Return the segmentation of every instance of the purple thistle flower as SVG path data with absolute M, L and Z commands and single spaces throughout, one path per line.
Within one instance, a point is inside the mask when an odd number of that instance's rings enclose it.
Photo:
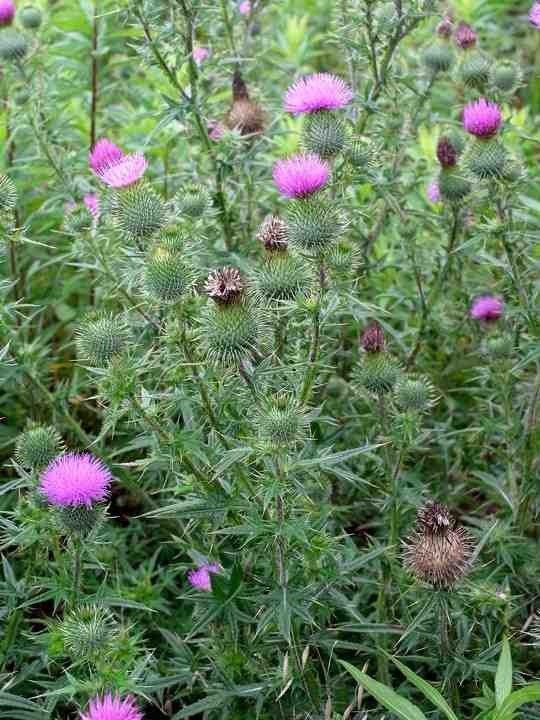
M 15 14 L 16 10 L 15 5 L 12 0 L 0 0 L 0 26 L 4 26 L 11 25 L 13 21 Z
M 536 27 L 540 29 L 540 2 L 534 2 L 530 10 L 528 17 L 530 23 Z
M 193 50 L 193 58 L 197 66 L 200 66 L 204 60 L 205 60 L 210 56 L 211 52 L 208 48 L 200 47 L 194 47 Z
M 428 200 L 432 203 L 438 203 L 441 201 L 441 197 L 439 185 L 437 181 L 433 181 L 427 186 L 426 193 Z
M 201 566 L 196 570 L 190 571 L 187 576 L 190 583 L 194 588 L 206 592 L 211 592 L 211 574 L 218 574 L 222 571 L 220 565 L 215 563 L 211 563 L 209 564 L 205 564 Z
M 97 195 L 93 193 L 88 193 L 84 195 L 83 200 L 84 204 L 96 221 L 99 219 L 99 213 L 100 215 L 99 206 L 99 200 Z
M 89 164 L 93 173 L 99 176 L 103 171 L 119 162 L 124 156 L 123 151 L 108 139 L 104 138 L 99 140 L 92 149 L 89 156 Z
M 224 123 L 217 121 L 208 121 L 207 125 L 209 132 L 209 136 L 211 140 L 215 141 L 219 141 L 222 137 L 226 130 Z
M 486 295 L 475 298 L 470 311 L 471 318 L 485 322 L 492 322 L 498 320 L 502 315 L 504 308 L 504 304 L 502 300 L 494 296 Z
M 466 131 L 473 135 L 483 138 L 489 137 L 495 134 L 501 125 L 502 119 L 502 114 L 497 104 L 492 102 L 487 101 L 483 98 L 480 99 L 465 106 L 463 113 L 463 125 Z
M 143 715 L 136 706 L 134 698 L 127 696 L 122 700 L 118 694 L 114 696 L 109 691 L 102 699 L 97 696 L 90 703 L 86 712 L 80 714 L 80 720 L 143 720 Z
M 249 0 L 245 0 L 239 4 L 239 11 L 241 14 L 246 15 L 250 14 L 252 7 L 251 8 L 251 3 Z
M 285 96 L 285 111 L 296 114 L 310 113 L 322 110 L 338 109 L 348 104 L 353 98 L 352 92 L 346 83 L 341 79 L 329 73 L 318 73 L 300 79 L 289 88 Z
M 455 42 L 458 47 L 464 50 L 470 49 L 476 45 L 477 35 L 470 25 L 464 22 L 460 22 L 457 30 L 455 34 Z
M 135 153 L 123 156 L 117 163 L 104 168 L 99 174 L 101 180 L 106 184 L 112 187 L 117 188 L 127 187 L 138 181 L 144 174 L 147 167 L 147 163 L 142 153 Z
M 100 501 L 106 498 L 112 476 L 109 470 L 102 461 L 88 453 L 82 454 L 70 453 L 59 457 L 52 461 L 40 478 L 39 488 L 46 497 L 50 504 L 63 507 L 85 505 L 89 507 L 96 501 Z
M 307 196 L 323 187 L 326 183 L 330 175 L 330 166 L 314 154 L 300 154 L 287 159 L 279 161 L 274 165 L 273 174 L 273 179 L 279 191 L 285 196 L 291 198 L 299 198 Z
M 454 26 L 453 21 L 452 15 L 446 14 L 438 25 L 436 29 L 437 33 L 442 37 L 446 38 L 450 38 L 452 34 Z

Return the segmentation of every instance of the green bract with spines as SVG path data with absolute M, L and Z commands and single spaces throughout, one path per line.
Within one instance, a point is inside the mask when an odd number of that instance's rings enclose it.
M 7 175 L 0 175 L 0 212 L 11 211 L 16 207 L 18 198 L 17 190 L 13 181 Z
M 185 216 L 191 219 L 196 219 L 203 218 L 211 210 L 212 204 L 212 199 L 210 194 L 204 186 L 193 183 L 189 183 L 177 192 L 173 200 L 173 205 L 177 213 L 181 216 Z
M 523 79 L 523 72 L 518 64 L 510 61 L 503 61 L 495 64 L 491 69 L 490 74 L 490 80 L 491 84 L 496 90 L 509 95 L 514 93 L 522 83 Z
M 474 50 L 470 50 L 464 53 L 463 58 L 458 70 L 458 77 L 464 84 L 475 89 L 482 91 L 488 83 L 492 64 L 492 60 L 480 51 Z
M 252 274 L 252 280 L 255 294 L 262 302 L 285 301 L 293 300 L 297 297 L 306 295 L 313 285 L 314 278 L 305 260 L 285 250 L 267 253 L 257 268 Z
M 309 423 L 309 417 L 300 401 L 295 397 L 286 393 L 279 393 L 263 400 L 256 416 L 256 425 L 258 437 L 265 447 L 277 449 L 294 446 L 302 442 L 307 438 Z
M 123 353 L 127 348 L 129 337 L 129 330 L 123 318 L 108 315 L 90 317 L 82 321 L 77 331 L 76 340 L 78 357 L 80 361 L 96 367 L 103 367 L 109 364 L 114 357 Z
M 15 461 L 25 468 L 39 469 L 45 467 L 60 454 L 64 449 L 64 444 L 62 438 L 58 432 L 54 427 L 36 424 L 32 424 L 17 438 L 15 452 Z
M 425 66 L 434 74 L 448 71 L 452 67 L 454 60 L 454 53 L 449 43 L 441 40 L 434 43 L 425 49 L 422 58 Z
M 435 390 L 430 380 L 424 377 L 413 377 L 403 376 L 397 380 L 394 390 L 394 397 L 398 406 L 405 411 L 413 411 L 419 413 L 426 412 L 436 403 L 436 395 Z
M 342 235 L 346 228 L 346 224 L 342 211 L 336 204 L 319 197 L 315 197 L 308 200 L 296 200 L 289 203 L 287 214 L 287 221 L 290 243 L 299 249 L 309 254 L 317 255 L 327 249 L 329 245 Z
M 472 189 L 471 184 L 463 175 L 459 168 L 457 167 L 442 168 L 438 180 L 439 190 L 442 198 L 451 203 L 459 203 L 470 194 Z
M 463 156 L 463 166 L 472 177 L 481 180 L 495 179 L 502 178 L 506 171 L 508 166 L 508 156 L 507 151 L 503 144 L 496 138 L 471 140 L 468 145 Z
M 154 244 L 148 253 L 145 262 L 144 280 L 146 288 L 150 295 L 157 300 L 166 304 L 175 303 L 188 293 L 194 284 L 195 276 L 193 268 L 185 255 L 185 248 L 186 238 L 180 235 L 163 236 Z
M 357 382 L 372 394 L 379 395 L 390 392 L 394 387 L 402 375 L 402 368 L 398 361 L 390 355 L 384 352 L 378 353 L 365 353 L 362 359 L 360 366 L 355 370 L 355 374 Z
M 166 206 L 160 196 L 146 183 L 141 182 L 116 192 L 112 199 L 112 213 L 115 224 L 121 232 L 128 240 L 141 241 L 147 240 L 163 227 L 166 222 L 167 216 Z
M 244 360 L 249 359 L 258 348 L 259 341 L 263 333 L 263 319 L 259 308 L 254 301 L 247 299 L 229 305 L 209 304 L 200 319 L 200 340 L 204 354 L 210 362 L 219 366 L 237 366 Z
M 319 111 L 319 112 L 308 114 L 304 122 L 302 141 L 304 149 L 307 153 L 314 153 L 324 159 L 332 158 L 339 154 L 345 147 L 347 139 L 347 128 L 345 122 L 338 116 L 334 113 L 326 111 Z
M 88 506 L 84 505 L 74 505 L 56 506 L 54 509 L 59 526 L 64 531 L 76 535 L 85 536 L 92 532 L 104 519 L 104 508 L 99 505 Z
M 112 614 L 108 609 L 97 606 L 82 606 L 67 614 L 58 627 L 63 641 L 66 654 L 78 661 L 93 662 L 99 659 L 102 654 L 107 651 L 118 632 L 117 625 Z
M 24 28 L 32 30 L 38 29 L 41 25 L 43 20 L 43 16 L 41 11 L 38 7 L 27 5 L 20 10 L 18 14 L 18 18 Z
M 5 28 L 0 31 L 0 59 L 9 62 L 19 63 L 24 59 L 28 52 L 29 48 L 29 44 L 27 38 L 20 32 L 12 28 Z

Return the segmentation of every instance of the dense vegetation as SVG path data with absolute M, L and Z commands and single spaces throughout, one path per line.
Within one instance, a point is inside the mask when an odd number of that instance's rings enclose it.
M 540 3 L 500 0 L 279 0 L 50 0 L 39 5 L 0 0 L 1 126 L 0 216 L 3 239 L 0 316 L 2 391 L 0 514 L 0 718 L 112 720 L 173 719 L 540 720 L 539 513 L 540 438 L 539 235 Z

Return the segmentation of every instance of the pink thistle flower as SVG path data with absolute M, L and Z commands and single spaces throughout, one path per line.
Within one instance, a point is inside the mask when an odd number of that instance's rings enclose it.
M 502 315 L 504 308 L 504 304 L 502 300 L 494 296 L 486 295 L 475 298 L 470 311 L 471 318 L 485 322 L 490 322 L 498 320 Z
M 341 79 L 329 73 L 318 73 L 300 79 L 289 88 L 285 95 L 285 110 L 293 114 L 310 113 L 322 110 L 338 109 L 348 104 L 353 98 L 352 92 L 346 83 Z
M 245 0 L 239 4 L 239 11 L 241 14 L 246 15 L 250 14 L 252 7 L 251 8 L 251 3 L 249 0 Z
M 477 41 L 477 35 L 470 25 L 464 22 L 460 22 L 457 30 L 455 34 L 455 41 L 457 46 L 462 49 L 465 50 L 469 49 L 475 46 Z
M 446 14 L 438 25 L 436 29 L 437 33 L 441 36 L 445 38 L 450 38 L 452 34 L 454 26 L 452 17 L 450 14 Z
M 501 111 L 496 103 L 486 101 L 484 98 L 480 99 L 465 106 L 463 113 L 463 125 L 466 131 L 473 135 L 483 138 L 489 137 L 495 134 L 501 125 L 502 119 Z
M 206 592 L 211 592 L 211 574 L 218 574 L 222 571 L 220 565 L 215 563 L 208 564 L 204 564 L 197 569 L 189 572 L 187 577 L 190 584 L 196 589 Z
M 540 29 L 540 2 L 534 2 L 530 10 L 528 18 L 530 23 L 536 27 Z
M 0 0 L 0 26 L 4 26 L 11 25 L 13 21 L 15 14 L 16 10 L 15 5 L 12 0 Z
M 193 58 L 197 66 L 200 66 L 203 62 L 205 60 L 210 56 L 211 52 L 208 48 L 200 47 L 194 47 L 193 50 Z
M 426 193 L 428 200 L 433 204 L 441 202 L 441 197 L 439 185 L 437 181 L 433 181 L 427 186 Z
M 142 153 L 135 153 L 126 155 L 115 164 L 105 168 L 99 173 L 101 180 L 106 184 L 112 187 L 117 188 L 127 187 L 138 181 L 144 174 L 147 167 L 147 163 Z
M 89 164 L 93 173 L 99 176 L 103 171 L 119 162 L 124 156 L 123 151 L 108 139 L 104 138 L 99 140 L 92 149 L 89 156 Z
M 89 507 L 96 501 L 100 501 L 106 498 L 112 476 L 109 470 L 102 461 L 88 453 L 82 454 L 70 453 L 59 457 L 52 461 L 41 476 L 39 486 L 41 491 L 46 497 L 50 504 L 63 507 L 85 505 Z
M 99 219 L 99 213 L 100 215 L 99 206 L 99 200 L 97 195 L 93 193 L 88 193 L 84 195 L 83 200 L 84 204 L 96 221 Z
M 226 130 L 226 126 L 222 122 L 216 121 L 209 121 L 207 124 L 210 139 L 214 141 L 219 141 L 222 137 Z
M 279 161 L 274 165 L 273 174 L 273 179 L 279 191 L 285 196 L 291 198 L 300 198 L 305 197 L 315 192 L 324 186 L 330 177 L 330 166 L 315 154 L 299 154 L 287 159 Z
M 101 700 L 98 695 L 90 703 L 86 712 L 80 714 L 80 720 L 143 720 L 143 715 L 136 706 L 134 698 L 128 696 L 122 700 L 118 694 L 114 696 L 109 691 Z

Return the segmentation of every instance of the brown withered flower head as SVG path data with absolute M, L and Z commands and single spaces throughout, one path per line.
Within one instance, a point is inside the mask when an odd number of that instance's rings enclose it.
M 456 150 L 447 137 L 442 137 L 438 142 L 436 154 L 439 161 L 442 167 L 446 168 L 455 166 L 457 163 L 457 152 Z
M 272 215 L 268 215 L 258 229 L 256 237 L 263 244 L 265 249 L 270 252 L 282 252 L 287 250 L 288 244 L 288 226 L 279 217 Z
M 404 564 L 415 576 L 418 580 L 425 582 L 437 589 L 448 589 L 467 574 L 469 569 L 472 550 L 472 541 L 465 529 L 457 526 L 456 521 L 445 506 L 435 502 L 429 502 L 418 512 L 415 532 L 406 543 L 403 556 Z
M 263 131 L 265 123 L 265 114 L 261 106 L 253 102 L 250 98 L 247 87 L 239 70 L 234 71 L 232 86 L 233 102 L 231 108 L 227 114 L 225 120 L 225 125 L 231 130 L 235 129 L 240 131 L 241 135 L 249 135 L 259 133 Z
M 363 350 L 368 353 L 380 353 L 384 351 L 385 347 L 385 336 L 382 328 L 378 322 L 374 321 L 362 333 L 360 340 L 360 344 Z
M 229 305 L 240 301 L 245 288 L 245 284 L 238 269 L 231 267 L 226 267 L 210 273 L 205 288 L 208 295 L 217 303 L 223 305 Z

